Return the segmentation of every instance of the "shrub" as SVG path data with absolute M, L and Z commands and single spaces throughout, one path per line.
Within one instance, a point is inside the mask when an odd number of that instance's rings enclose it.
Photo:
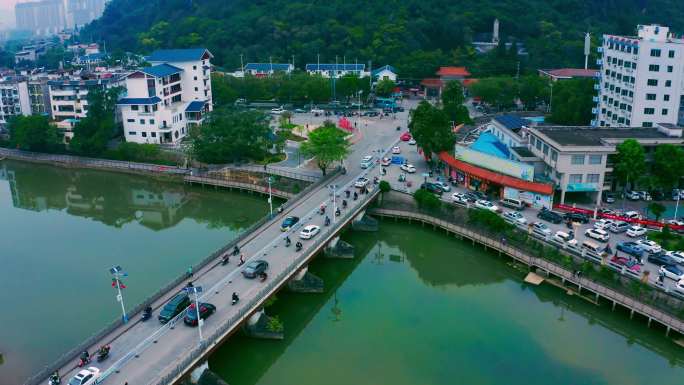
M 436 209 L 441 206 L 441 202 L 438 197 L 437 197 L 432 193 L 426 190 L 421 188 L 416 191 L 413 196 L 417 203 L 419 207 L 423 208 L 432 209 Z
M 284 329 L 284 325 L 282 321 L 280 320 L 278 316 L 271 316 L 273 317 L 269 317 L 267 322 L 266 327 L 270 332 L 279 333 L 283 331 Z
M 511 229 L 513 226 L 508 223 L 501 217 L 495 213 L 487 210 L 473 209 L 475 210 L 469 210 L 468 214 L 469 218 L 469 222 L 483 226 L 490 230 L 494 232 L 498 232 L 503 234 L 505 231 Z

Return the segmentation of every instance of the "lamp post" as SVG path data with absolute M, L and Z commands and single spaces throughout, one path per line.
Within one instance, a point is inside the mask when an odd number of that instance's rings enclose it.
M 127 276 L 127 273 L 123 272 L 122 267 L 118 265 L 110 268 L 110 272 L 113 276 L 112 281 L 112 286 L 117 289 L 117 293 L 116 300 L 121 304 L 122 316 L 122 323 L 128 323 L 128 317 L 126 313 L 121 289 L 126 287 L 122 284 L 121 278 Z
M 273 214 L 272 195 L 272 190 L 271 186 L 272 182 L 272 177 L 270 176 L 267 178 L 269 191 L 269 196 L 268 200 L 270 211 L 270 215 L 272 218 Z
M 202 332 L 202 325 L 203 321 L 201 317 L 199 302 L 199 295 L 203 290 L 201 286 L 189 286 L 184 288 L 185 291 L 189 293 L 194 293 L 195 301 L 195 309 L 197 316 L 198 327 L 199 337 L 199 343 L 200 345 L 203 339 Z
M 680 195 L 679 193 L 677 194 L 676 205 L 673 220 L 676 220 L 677 218 L 678 211 L 678 207 L 680 199 Z

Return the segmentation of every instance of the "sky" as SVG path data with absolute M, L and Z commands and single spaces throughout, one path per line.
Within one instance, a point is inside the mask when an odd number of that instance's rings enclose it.
M 15 22 L 14 15 L 14 7 L 16 3 L 21 2 L 25 2 L 22 0 L 0 0 L 0 30 L 6 29 L 14 27 Z

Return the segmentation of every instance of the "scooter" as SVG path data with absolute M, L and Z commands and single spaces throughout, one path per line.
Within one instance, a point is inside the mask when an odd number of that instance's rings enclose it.
M 296 250 L 297 252 L 301 251 L 301 250 L 303 246 L 301 243 L 302 242 L 297 242 L 296 245 Z
M 51 385 L 60 385 L 61 383 L 61 378 L 56 374 L 54 374 L 50 376 L 48 384 Z
M 98 351 L 97 356 L 97 361 L 100 362 L 104 361 L 108 356 L 111 348 L 107 345 Z
M 237 293 L 234 292 L 232 295 L 232 298 L 231 305 L 234 305 L 238 303 L 239 302 L 239 298 L 237 294 Z
M 341 214 L 340 208 L 338 207 L 335 212 L 335 216 L 340 216 Z
M 88 364 L 89 364 L 91 360 L 89 354 L 88 356 L 87 352 L 83 352 L 79 360 L 78 367 L 83 367 Z
M 147 306 L 143 311 L 141 319 L 143 322 L 146 321 L 151 318 L 152 314 L 152 308 L 151 306 Z
M 222 257 L 221 265 L 225 265 L 224 266 L 228 264 L 229 262 L 229 254 L 228 256 L 227 254 Z

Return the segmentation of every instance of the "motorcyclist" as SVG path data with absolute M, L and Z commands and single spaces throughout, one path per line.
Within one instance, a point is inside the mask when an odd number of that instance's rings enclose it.
M 54 370 L 56 371 L 51 375 L 49 379 L 50 383 L 55 385 L 60 384 L 61 381 L 58 370 Z
M 101 357 L 105 356 L 109 353 L 110 349 L 111 348 L 107 345 L 103 345 L 100 349 L 98 353 Z
M 297 251 L 301 250 L 303 246 L 301 242 L 299 241 L 297 241 L 296 246 Z
M 233 292 L 232 295 L 232 301 L 233 303 L 237 303 L 239 300 L 239 298 L 236 292 Z
M 348 201 L 344 200 L 342 202 L 342 207 L 345 208 L 347 207 L 347 202 Z
M 222 257 L 222 264 L 224 264 L 224 265 L 229 263 L 229 256 L 228 254 L 224 254 Z
M 353 199 L 354 201 L 358 199 L 358 193 L 355 191 L 353 195 Z
M 286 235 L 285 240 L 286 246 L 290 246 L 291 242 L 291 240 L 288 235 L 287 237 Z
M 80 356 L 80 359 L 83 364 L 88 364 L 86 363 L 90 362 L 90 356 L 88 352 L 89 351 L 83 351 Z
M 341 212 L 340 213 L 340 209 L 341 208 L 337 207 L 335 212 L 335 216 L 340 216 Z
M 350 196 L 350 192 L 349 190 L 345 190 L 346 199 L 347 198 L 351 197 Z
M 239 248 L 236 244 L 233 249 L 233 255 L 238 255 L 240 252 Z
M 327 215 L 325 218 L 324 224 L 325 222 L 325 226 L 328 226 L 330 223 L 330 219 Z

